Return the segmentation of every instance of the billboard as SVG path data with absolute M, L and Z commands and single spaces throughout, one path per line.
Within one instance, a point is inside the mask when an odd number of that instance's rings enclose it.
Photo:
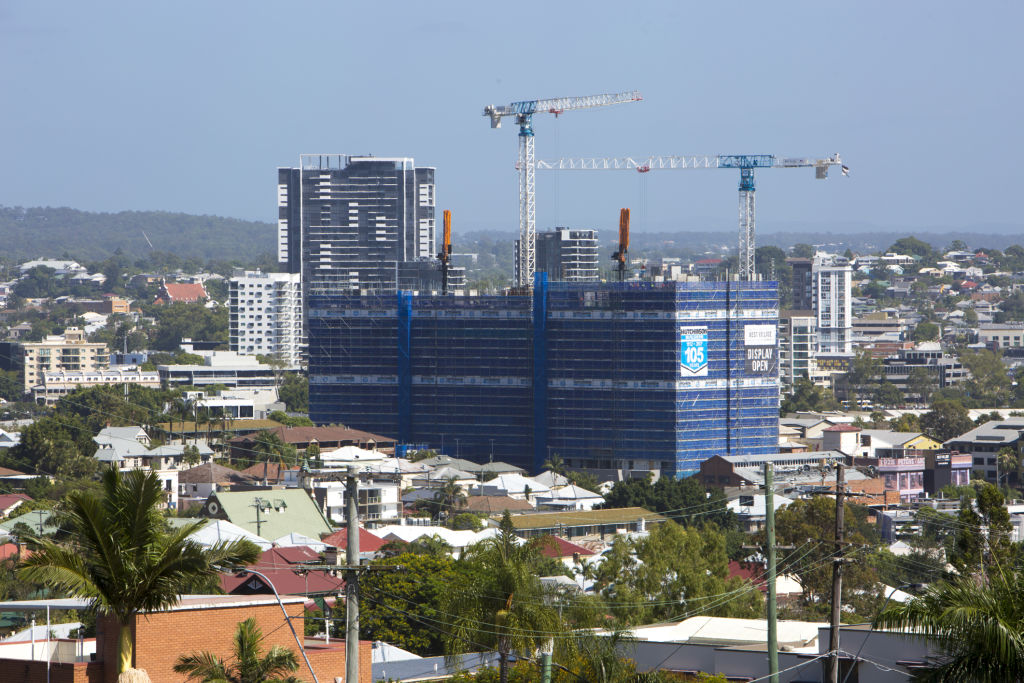
M 703 377 L 708 375 L 708 327 L 703 327 L 680 328 L 680 364 L 682 377 Z
M 749 324 L 744 326 L 744 348 L 745 368 L 747 375 L 768 376 L 778 375 L 777 327 L 772 324 Z

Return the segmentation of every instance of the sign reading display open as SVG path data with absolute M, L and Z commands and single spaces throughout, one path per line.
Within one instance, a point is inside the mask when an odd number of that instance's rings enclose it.
M 777 329 L 775 325 L 765 324 L 751 324 L 744 327 L 744 342 L 745 370 L 748 375 L 770 376 L 778 373 Z

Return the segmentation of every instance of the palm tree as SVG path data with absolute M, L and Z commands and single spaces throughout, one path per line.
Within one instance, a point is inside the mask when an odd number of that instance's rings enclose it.
M 541 557 L 535 543 L 523 543 L 515 536 L 510 514 L 506 511 L 501 521 L 499 534 L 467 549 L 459 561 L 478 566 L 479 571 L 469 573 L 473 578 L 459 591 L 453 591 L 446 612 L 454 617 L 451 629 L 445 636 L 447 657 L 454 662 L 458 660 L 458 654 L 468 648 L 491 647 L 499 653 L 500 683 L 507 683 L 509 656 L 514 653 L 528 658 L 559 629 L 559 619 L 554 608 L 544 602 L 544 591 L 534 571 Z
M 433 497 L 439 508 L 438 512 L 440 516 L 447 518 L 451 517 L 455 509 L 463 504 L 466 500 L 466 496 L 456 476 L 453 475 L 446 480 L 435 492 Z
M 1008 571 L 994 571 L 988 583 L 979 586 L 974 577 L 962 576 L 930 587 L 922 594 L 903 604 L 895 604 L 887 608 L 876 618 L 875 626 L 908 629 L 935 638 L 945 651 L 945 655 L 931 668 L 918 674 L 918 680 L 942 682 L 965 681 L 991 682 L 1024 680 L 1024 602 L 1020 598 L 1019 584 L 1024 575 Z
M 298 683 L 299 679 L 288 674 L 300 669 L 294 651 L 277 644 L 264 655 L 261 646 L 263 634 L 255 619 L 250 617 L 238 624 L 234 640 L 234 663 L 230 665 L 212 653 L 207 651 L 180 656 L 173 668 L 176 673 L 185 674 L 191 679 L 197 679 L 206 683 Z
M 543 467 L 557 474 L 565 476 L 566 468 L 564 460 L 556 453 L 550 455 L 548 459 L 544 462 Z
M 162 499 L 161 484 L 155 473 L 134 469 L 123 474 L 113 467 L 102 475 L 102 496 L 76 490 L 66 496 L 59 520 L 68 533 L 65 541 L 59 542 L 35 537 L 30 540 L 37 549 L 23 561 L 20 575 L 24 579 L 43 583 L 58 591 L 89 599 L 100 613 L 112 615 L 119 625 L 118 652 L 118 674 L 132 665 L 134 650 L 132 622 L 136 614 L 166 609 L 178 603 L 180 596 L 216 576 L 220 565 L 254 563 L 260 555 L 259 547 L 247 541 L 225 542 L 206 548 L 188 538 L 203 525 L 200 521 L 168 531 L 157 505 Z
M 1011 447 L 1003 447 L 997 453 L 996 461 L 997 467 L 997 477 L 996 485 L 999 486 L 1000 472 L 1006 485 L 1009 485 L 1009 476 L 1011 472 L 1016 472 L 1019 463 L 1015 449 Z

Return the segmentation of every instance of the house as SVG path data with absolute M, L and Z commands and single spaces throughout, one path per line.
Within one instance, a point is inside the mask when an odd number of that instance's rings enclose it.
M 257 479 L 241 472 L 216 464 L 211 461 L 182 471 L 178 474 L 179 492 L 179 500 L 200 503 L 208 498 L 210 494 L 233 486 L 242 485 L 252 486 L 259 483 Z
M 209 297 L 204 286 L 200 283 L 168 283 L 164 280 L 157 294 L 154 303 L 160 304 L 183 303 L 200 303 L 206 301 Z
M 621 533 L 646 531 L 648 525 L 665 521 L 664 516 L 639 507 L 600 510 L 514 514 L 511 518 L 515 533 L 520 537 L 527 538 L 549 535 L 557 535 L 564 538 L 572 539 L 587 536 L 596 536 L 606 540 L 612 538 Z
M 301 595 L 318 594 L 336 594 L 342 589 L 344 582 L 342 578 L 333 576 L 326 570 L 307 570 L 303 565 L 322 564 L 320 554 L 305 546 L 292 546 L 290 547 L 275 547 L 263 552 L 260 558 L 252 568 L 265 576 L 262 577 L 244 570 L 228 575 L 221 575 L 221 589 L 228 595 L 247 595 L 272 593 Z
M 503 495 L 524 500 L 535 503 L 534 496 L 545 496 L 551 493 L 551 488 L 534 480 L 518 474 L 502 474 L 487 481 L 479 487 L 479 492 L 483 495 Z
M 34 500 L 29 496 L 22 493 L 13 493 L 9 494 L 0 494 L 0 518 L 7 518 L 22 504 Z
M 500 515 L 506 511 L 512 512 L 533 510 L 533 506 L 527 501 L 506 496 L 494 496 L 473 495 L 467 496 L 459 512 L 469 512 L 486 514 L 491 516 Z
M 200 512 L 200 516 L 228 521 L 248 531 L 264 538 L 277 538 L 294 532 L 316 539 L 332 532 L 333 528 L 314 501 L 304 489 L 274 489 L 273 490 L 237 492 L 222 491 L 211 493 Z
M 382 538 L 360 527 L 358 531 L 359 541 L 359 552 L 360 558 L 367 560 L 374 557 L 377 553 L 386 543 Z M 347 551 L 348 533 L 347 528 L 343 528 L 322 538 L 322 542 L 337 549 L 339 557 L 344 558 Z
M 550 490 L 548 493 L 539 493 L 534 495 L 534 501 L 538 509 L 561 510 L 592 510 L 595 506 L 603 504 L 605 500 L 603 496 L 575 485 L 569 485 Z
M 322 427 L 286 427 L 276 423 L 267 429 L 284 442 L 294 447 L 301 453 L 305 452 L 311 444 L 316 443 L 322 453 L 346 446 L 356 446 L 362 449 L 392 453 L 396 443 L 395 439 L 355 429 L 328 426 Z M 255 446 L 256 436 L 244 435 L 233 438 L 230 442 L 233 457 L 245 459 Z
M 382 473 L 375 473 L 361 480 L 358 493 L 357 514 L 361 521 L 378 524 L 399 521 L 403 513 L 402 491 L 398 477 Z M 335 480 L 322 479 L 318 473 L 311 481 L 313 497 L 325 516 L 334 523 L 341 524 L 346 521 L 346 489 L 344 478 L 340 476 Z
M 548 535 L 537 538 L 539 551 L 545 557 L 558 560 L 570 570 L 575 568 L 582 563 L 597 555 L 594 551 L 560 537 L 552 535 Z
M 774 467 L 776 483 L 794 486 L 803 485 L 812 485 L 836 479 L 833 470 L 835 464 L 845 462 L 845 455 L 838 451 L 810 451 L 801 453 L 784 453 L 755 456 L 714 456 L 701 463 L 700 474 L 701 482 L 706 486 L 714 486 L 720 488 L 731 487 L 762 486 L 764 479 L 764 464 L 770 461 Z M 847 473 L 847 480 L 859 474 L 850 469 Z

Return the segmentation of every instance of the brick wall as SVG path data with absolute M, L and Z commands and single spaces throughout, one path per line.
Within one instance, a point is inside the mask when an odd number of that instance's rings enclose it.
M 137 616 L 135 623 L 135 667 L 146 670 L 153 683 L 179 683 L 181 676 L 173 672 L 173 666 L 180 655 L 206 650 L 228 661 L 231 657 L 234 634 L 238 623 L 253 616 L 264 633 L 264 651 L 277 644 L 295 652 L 301 668 L 294 674 L 307 682 L 313 679 L 297 648 L 291 632 L 277 604 L 266 605 L 180 610 Z M 345 667 L 344 640 L 337 640 L 328 645 L 319 644 L 305 649 L 320 681 L 330 683 L 337 677 L 344 677 Z M 98 624 L 97 649 L 106 664 L 103 683 L 115 683 L 117 626 L 112 619 L 102 618 Z M 372 643 L 363 640 L 360 644 L 360 683 L 372 683 L 371 663 Z M 299 617 L 303 611 L 303 603 L 285 605 L 290 616 Z M 296 630 L 302 638 L 302 619 L 292 619 Z M 0 681 L 7 679 L 0 675 Z
M 103 666 L 99 663 L 65 664 L 51 664 L 48 679 L 46 662 L 6 659 L 0 659 L 0 681 L 8 682 L 31 683 L 57 683 L 101 683 L 103 679 Z

